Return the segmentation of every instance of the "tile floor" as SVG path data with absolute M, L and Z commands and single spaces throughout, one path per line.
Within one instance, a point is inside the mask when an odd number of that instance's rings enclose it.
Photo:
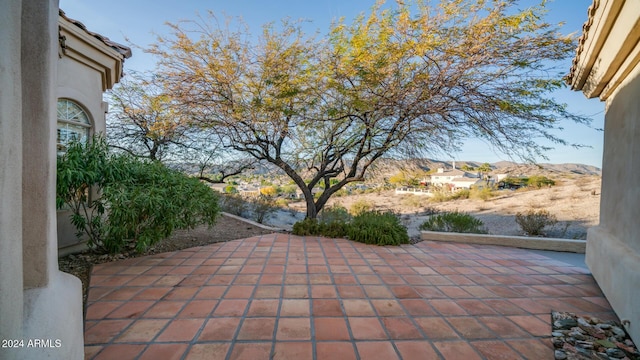
M 342 239 L 306 238 L 283 234 L 273 234 L 94 266 L 85 323 L 85 359 L 388 359 L 553 359 L 550 338 L 550 310 L 569 311 L 607 319 L 616 317 L 587 269 L 571 266 L 525 250 L 504 247 L 428 242 L 398 247 L 381 247 L 361 244 Z

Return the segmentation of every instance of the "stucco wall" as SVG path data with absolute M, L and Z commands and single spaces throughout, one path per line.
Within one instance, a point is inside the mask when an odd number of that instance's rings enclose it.
M 71 58 L 63 55 L 58 61 L 57 66 L 57 97 L 71 100 L 77 103 L 84 108 L 88 115 L 92 124 L 91 135 L 98 133 L 104 133 L 106 128 L 105 111 L 105 106 L 102 97 L 102 87 L 103 87 L 101 74 L 94 69 Z M 75 228 L 71 223 L 69 219 L 72 212 L 68 210 L 59 210 L 57 213 L 57 226 L 58 248 L 62 249 L 72 247 L 82 241 L 84 237 L 78 239 Z M 66 251 L 62 250 L 61 255 L 66 254 Z
M 23 295 L 22 270 L 22 197 L 21 190 L 22 157 L 21 153 L 22 143 L 21 113 L 22 109 L 20 51 L 21 28 L 20 15 L 20 1 L 0 0 L 0 23 L 2 27 L 0 34 L 0 197 L 0 325 L 0 339 L 12 339 L 21 337 Z M 4 358 L 2 349 L 0 347 L 0 358 Z
M 626 328 L 636 343 L 640 341 L 640 269 L 640 222 L 638 216 L 640 209 L 640 100 L 640 65 L 637 65 L 608 101 L 605 119 L 605 130 L 600 218 L 600 225 L 589 230 L 586 254 L 586 262 L 604 293 L 619 317 L 626 323 Z
M 0 36 L 0 191 L 0 339 L 24 340 L 25 347 L 0 347 L 0 360 L 52 359 L 83 359 L 82 287 L 79 279 L 58 270 L 55 218 L 55 173 L 56 53 L 58 4 L 57 0 L 0 0 L 2 30 Z M 28 339 L 47 339 L 60 347 L 28 347 Z

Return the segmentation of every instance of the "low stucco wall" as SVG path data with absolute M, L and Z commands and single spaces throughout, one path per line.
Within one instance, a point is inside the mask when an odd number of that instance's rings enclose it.
M 455 233 L 447 232 L 421 231 L 421 240 L 440 241 L 461 243 L 505 246 L 529 249 L 581 253 L 585 253 L 586 243 L 584 240 L 577 240 L 554 238 L 540 238 L 534 237 L 512 236 L 481 234 Z

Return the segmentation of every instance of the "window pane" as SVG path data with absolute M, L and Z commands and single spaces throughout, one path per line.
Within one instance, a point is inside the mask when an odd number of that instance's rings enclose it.
M 82 108 L 77 104 L 70 100 L 64 99 L 59 99 L 57 105 L 57 116 L 58 120 L 57 127 L 57 154 L 62 155 L 66 150 L 69 143 L 73 141 L 78 141 L 85 142 L 88 140 L 91 123 L 90 122 L 88 116 Z

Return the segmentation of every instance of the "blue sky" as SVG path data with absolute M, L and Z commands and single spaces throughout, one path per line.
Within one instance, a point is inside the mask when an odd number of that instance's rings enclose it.
M 198 13 L 205 15 L 208 10 L 235 17 L 239 16 L 248 24 L 253 32 L 260 31 L 262 24 L 277 21 L 285 17 L 310 20 L 307 30 L 311 33 L 317 30 L 320 34 L 324 34 L 333 20 L 343 16 L 347 21 L 370 8 L 376 0 L 315 0 L 311 1 L 297 0 L 211 0 L 207 1 L 195 0 L 109 0 L 60 0 L 60 7 L 71 18 L 81 21 L 91 30 L 122 44 L 134 44 L 144 47 L 155 41 L 154 33 L 165 34 L 168 29 L 164 22 L 174 22 L 185 19 L 194 19 Z M 591 128 L 571 123 L 563 123 L 564 130 L 558 134 L 570 143 L 579 143 L 592 146 L 588 148 L 575 149 L 571 147 L 558 146 L 546 153 L 549 160 L 539 159 L 539 162 L 564 163 L 580 163 L 602 167 L 603 132 L 598 130 L 604 128 L 604 103 L 596 99 L 586 99 L 582 93 L 571 91 L 567 88 L 556 92 L 554 96 L 560 101 L 566 103 L 571 111 L 591 117 L 593 121 Z M 562 33 L 580 33 L 583 24 L 587 18 L 587 9 L 593 0 L 556 0 L 547 2 L 547 21 L 554 23 L 564 22 Z M 512 160 L 509 155 L 494 152 L 490 146 L 477 140 L 468 140 L 461 151 L 450 155 L 453 160 L 488 162 L 496 162 L 502 160 Z M 125 70 L 145 71 L 153 69 L 155 61 L 153 57 L 134 48 L 133 57 L 126 61 Z M 518 8 L 525 8 L 537 2 L 533 0 L 521 0 Z M 568 72 L 572 62 L 568 60 L 561 66 Z

